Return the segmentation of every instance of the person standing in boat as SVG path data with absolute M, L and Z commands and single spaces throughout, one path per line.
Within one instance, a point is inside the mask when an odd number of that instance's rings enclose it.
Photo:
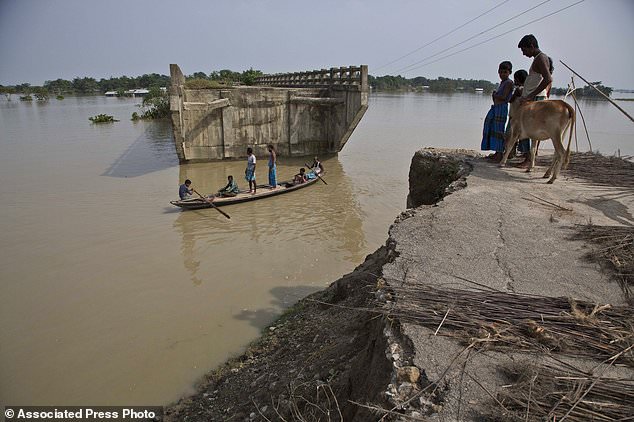
M 247 147 L 247 152 L 248 156 L 247 161 L 247 166 L 245 170 L 245 178 L 249 184 L 249 193 L 256 194 L 256 178 L 255 174 L 256 168 L 256 158 L 251 147 Z
M 269 173 L 268 177 L 269 181 L 269 185 L 271 190 L 275 189 L 277 187 L 276 168 L 276 151 L 273 145 L 269 144 L 267 148 L 269 152 L 269 159 L 268 163 Z
M 237 184 L 234 180 L 233 176 L 229 174 L 228 178 L 228 182 L 226 186 L 218 191 L 218 196 L 223 197 L 234 197 L 239 193 L 239 189 Z
M 192 184 L 191 180 L 187 179 L 179 188 L 179 196 L 181 200 L 183 200 L 190 199 L 193 193 L 193 188 L 191 188 L 191 184 Z
M 521 49 L 523 55 L 533 59 L 528 75 L 525 81 L 520 105 L 528 101 L 538 101 L 547 99 L 547 89 L 552 83 L 552 62 L 547 55 L 539 49 L 538 42 L 534 35 L 530 34 L 524 36 L 520 41 L 517 47 Z M 526 154 L 525 160 L 520 166 L 528 166 L 530 159 L 530 139 L 519 141 L 519 151 Z

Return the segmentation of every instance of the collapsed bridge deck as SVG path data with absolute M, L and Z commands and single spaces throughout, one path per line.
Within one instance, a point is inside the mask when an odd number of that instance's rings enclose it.
M 178 65 L 172 64 L 170 68 L 171 77 L 170 98 L 170 108 L 177 154 L 181 162 L 197 162 L 246 157 L 246 147 L 252 147 L 256 155 L 264 155 L 268 144 L 274 145 L 281 156 L 296 156 L 337 153 L 342 149 L 368 108 L 368 70 L 366 65 L 325 69 L 315 71 L 263 76 L 257 79 L 255 86 L 238 86 L 202 89 L 187 88 L 185 78 Z

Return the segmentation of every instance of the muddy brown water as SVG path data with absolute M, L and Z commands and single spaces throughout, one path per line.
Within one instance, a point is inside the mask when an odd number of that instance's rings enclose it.
M 72 98 L 42 104 L 0 100 L 0 326 L 0 405 L 46 405 L 165 404 L 191 391 L 195 382 L 207 371 L 237 353 L 283 310 L 300 298 L 323 287 L 352 269 L 386 240 L 388 227 L 405 205 L 409 164 L 414 151 L 423 146 L 477 148 L 489 100 L 487 95 L 469 94 L 371 94 L 369 111 L 339 156 L 324 157 L 327 181 L 287 195 L 223 208 L 232 217 L 229 221 L 212 209 L 183 212 L 169 205 L 183 179 L 190 178 L 199 192 L 212 192 L 223 185 L 229 173 L 243 186 L 244 162 L 230 162 L 178 165 L 168 123 L 129 121 L 139 100 L 95 97 Z M 608 153 L 634 154 L 634 127 L 607 103 L 588 103 L 584 109 L 594 147 Z M 306 160 L 280 157 L 279 179 L 290 178 Z M 101 113 L 111 114 L 122 121 L 113 124 L 91 125 L 87 117 Z M 259 159 L 259 182 L 266 182 L 265 157 Z M 632 114 L 634 103 L 620 103 Z M 579 138 L 581 150 L 587 150 L 585 138 Z

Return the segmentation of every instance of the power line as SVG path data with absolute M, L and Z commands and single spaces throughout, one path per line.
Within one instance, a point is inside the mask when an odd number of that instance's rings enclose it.
M 416 62 L 395 71 L 395 73 L 405 70 L 405 71 L 409 71 L 411 67 L 415 66 L 429 59 L 437 56 L 443 53 L 467 42 L 479 36 L 491 31 L 496 28 L 529 12 L 541 6 L 546 3 L 550 2 L 552 0 L 545 0 L 537 5 L 526 10 L 508 19 L 485 30 L 462 41 L 436 53 L 430 56 L 424 58 Z
M 445 34 L 440 36 L 420 47 L 390 62 L 380 66 L 375 69 L 375 71 L 390 65 L 403 59 L 415 53 L 439 40 L 453 33 L 467 25 L 472 22 L 487 14 L 500 6 L 506 3 L 511 0 L 505 0 L 492 8 L 486 11 L 474 18 L 450 31 Z
M 409 72 L 434 63 L 468 50 L 493 40 L 527 26 L 561 12 L 572 7 L 578 5 L 586 0 L 579 0 L 579 1 L 537 19 L 531 21 L 523 25 L 517 27 L 498 35 L 485 40 L 463 49 L 447 55 L 441 57 L 437 59 L 408 70 L 407 72 Z

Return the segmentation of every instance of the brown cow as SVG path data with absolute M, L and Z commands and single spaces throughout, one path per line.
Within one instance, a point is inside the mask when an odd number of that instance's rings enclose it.
M 545 174 L 544 179 L 552 175 L 548 183 L 553 183 L 560 171 L 562 164 L 567 165 L 569 158 L 572 133 L 575 122 L 575 111 L 569 104 L 561 100 L 546 100 L 544 101 L 532 101 L 522 104 L 517 101 L 513 103 L 513 116 L 511 120 L 511 132 L 509 138 L 505 142 L 505 152 L 499 166 L 504 166 L 511 151 L 519 139 L 530 138 L 535 141 L 551 139 L 555 149 L 555 154 L 551 165 Z M 538 142 L 531 142 L 531 159 L 527 172 L 531 171 L 535 164 L 535 149 Z M 570 129 L 568 146 L 565 152 L 563 145 L 564 133 L 568 128 Z

